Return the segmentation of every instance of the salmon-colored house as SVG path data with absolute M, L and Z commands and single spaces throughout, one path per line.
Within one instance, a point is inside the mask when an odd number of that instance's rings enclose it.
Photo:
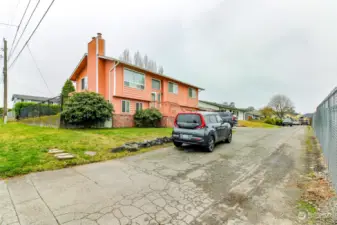
M 82 58 L 70 77 L 72 81 L 76 82 L 76 91 L 78 92 L 87 90 L 101 94 L 114 105 L 113 127 L 130 127 L 134 125 L 133 116 L 136 110 L 154 107 L 158 109 L 163 115 L 162 126 L 173 126 L 174 118 L 178 112 L 195 111 L 198 109 L 198 92 L 203 89 L 194 85 L 186 83 L 165 75 L 159 74 L 105 55 L 105 41 L 99 32 L 88 44 L 88 52 Z

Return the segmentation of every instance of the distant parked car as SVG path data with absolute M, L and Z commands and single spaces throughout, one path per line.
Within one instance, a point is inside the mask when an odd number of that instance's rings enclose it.
M 232 140 L 232 128 L 230 124 L 222 119 L 216 112 L 203 112 L 193 113 L 187 112 L 189 113 L 179 113 L 176 118 L 174 124 L 174 128 L 172 134 L 172 139 L 175 146 L 178 147 L 182 146 L 184 143 L 203 146 L 207 151 L 212 152 L 217 142 L 223 142 L 230 143 Z
M 294 120 L 293 123 L 293 125 L 300 125 L 300 122 L 296 120 Z
M 282 123 L 283 126 L 292 126 L 293 125 L 293 121 L 291 119 L 287 118 L 283 120 Z
M 237 119 L 235 115 L 234 115 L 230 112 L 219 112 L 220 117 L 225 121 L 229 123 L 232 126 L 230 127 L 235 127 L 233 126 L 237 125 Z

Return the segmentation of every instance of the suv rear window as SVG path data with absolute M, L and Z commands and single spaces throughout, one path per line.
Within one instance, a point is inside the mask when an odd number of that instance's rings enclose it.
M 179 114 L 177 118 L 177 122 L 178 124 L 183 123 L 188 124 L 188 123 L 192 124 L 191 123 L 199 125 L 201 124 L 201 119 L 199 115 L 197 114 Z

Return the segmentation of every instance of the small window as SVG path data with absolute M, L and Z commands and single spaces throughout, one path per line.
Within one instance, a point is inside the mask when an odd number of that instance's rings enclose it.
M 204 116 L 204 117 L 206 124 L 209 124 L 210 122 L 209 116 L 208 115 Z
M 129 113 L 130 111 L 130 101 L 124 100 L 122 100 L 122 113 Z
M 209 115 L 209 119 L 210 123 L 217 123 L 217 120 L 215 115 Z
M 222 123 L 223 120 L 222 119 L 219 115 L 216 115 L 216 118 L 218 123 Z
M 81 79 L 81 90 L 87 90 L 88 88 L 88 81 L 87 77 L 85 77 Z
M 175 83 L 169 82 L 168 85 L 169 86 L 168 91 L 171 93 L 178 94 L 178 85 Z
M 143 103 L 136 103 L 136 111 L 139 111 L 143 109 Z
M 157 100 L 160 104 L 161 100 L 161 93 L 157 93 Z
M 196 89 L 193 88 L 189 88 L 189 97 L 192 98 L 196 98 Z
M 161 88 L 161 84 L 160 80 L 152 79 L 152 89 L 160 90 Z

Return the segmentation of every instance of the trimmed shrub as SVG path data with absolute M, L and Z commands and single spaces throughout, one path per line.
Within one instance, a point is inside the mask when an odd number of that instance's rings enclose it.
M 264 123 L 275 125 L 282 126 L 282 120 L 278 118 L 273 118 L 267 117 L 264 121 Z
M 98 123 L 102 123 L 109 119 L 112 119 L 113 114 L 114 110 L 113 109 L 113 105 L 104 99 L 104 97 L 99 94 L 92 92 L 82 92 L 78 93 L 74 93 L 68 100 L 65 105 L 66 106 L 61 115 L 62 119 L 63 117 L 64 122 L 75 125 L 79 125 L 85 127 L 91 127 L 97 125 Z
M 162 118 L 162 114 L 157 109 L 153 108 L 148 108 L 150 109 L 141 110 L 137 111 L 134 116 L 135 125 L 138 127 L 158 127 L 161 119 Z

